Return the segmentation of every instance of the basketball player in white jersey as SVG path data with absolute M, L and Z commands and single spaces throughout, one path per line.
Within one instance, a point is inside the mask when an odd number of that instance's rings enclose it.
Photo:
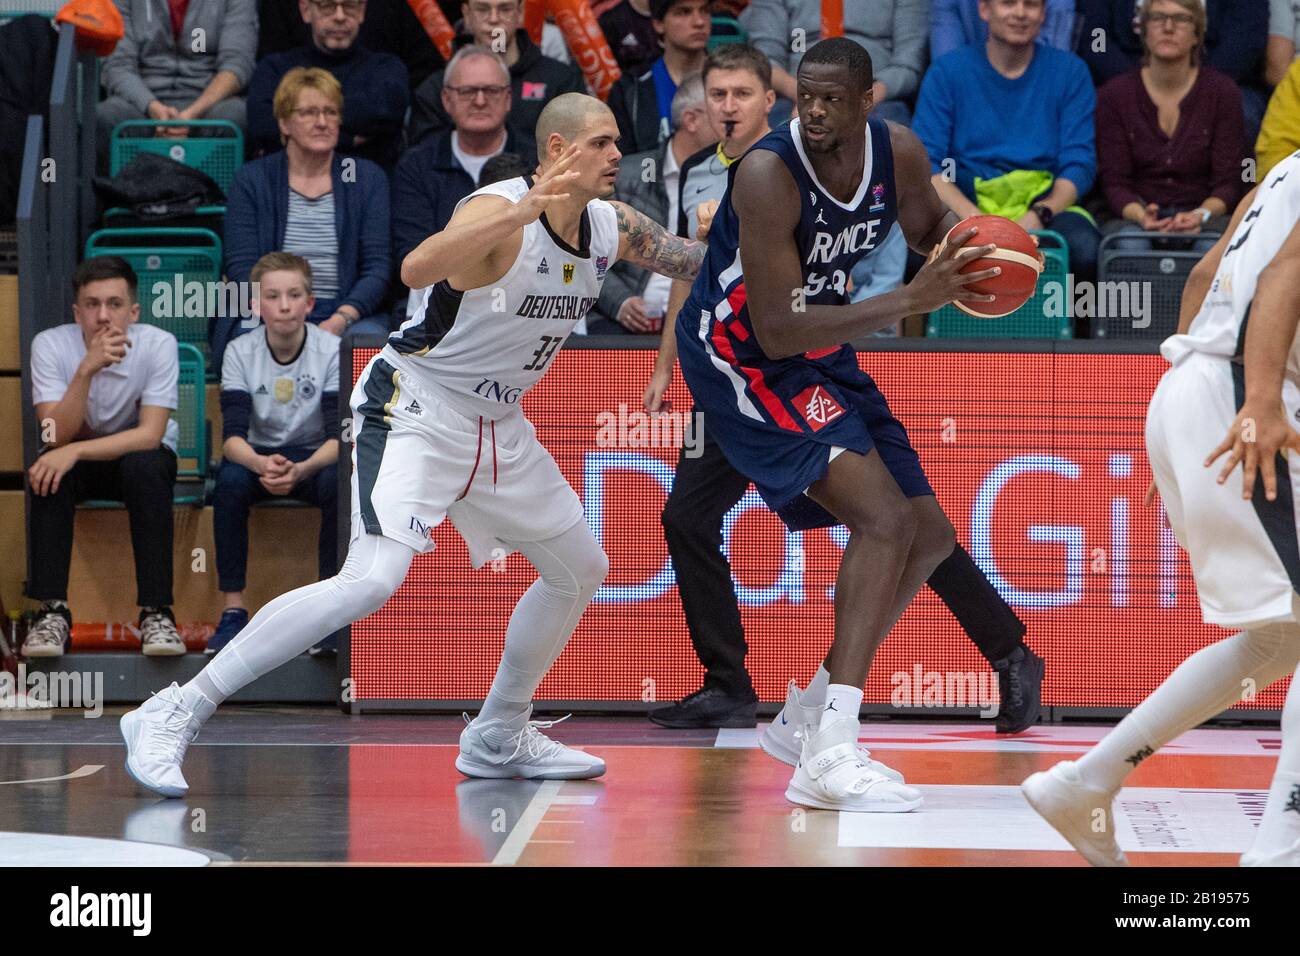
M 632 208 L 600 198 L 612 194 L 620 158 L 617 125 L 606 105 L 591 97 L 571 92 L 549 102 L 538 120 L 539 167 L 536 180 L 520 178 L 484 186 L 461 202 L 447 227 L 414 249 L 402 263 L 402 279 L 410 288 L 427 288 L 421 307 L 368 365 L 352 393 L 354 429 L 351 543 L 346 561 L 337 577 L 284 594 L 264 607 L 209 665 L 183 688 L 174 684 L 122 718 L 129 772 L 141 785 L 166 796 L 182 796 L 188 788 L 180 769 L 186 747 L 219 703 L 242 687 L 312 646 L 324 636 L 377 610 L 400 585 L 415 554 L 431 550 L 430 531 L 449 516 L 466 543 L 475 567 L 519 549 L 541 575 L 522 596 L 509 621 L 502 660 L 482 710 L 463 732 L 456 766 L 469 777 L 575 779 L 603 774 L 601 758 L 553 742 L 539 731 L 550 724 L 530 721 L 532 696 L 606 574 L 608 561 L 583 518 L 580 501 L 520 410 L 519 399 L 541 378 L 562 343 L 597 298 L 609 266 L 619 257 L 672 278 L 692 279 L 704 258 L 704 243 L 674 236 Z
M 1240 204 L 1226 233 L 1190 274 L 1183 295 L 1179 332 L 1162 343 L 1161 353 L 1171 362 L 1149 403 L 1145 441 L 1155 481 L 1173 529 L 1189 558 L 1205 622 L 1241 631 L 1190 656 L 1155 691 L 1077 762 L 1062 762 L 1025 780 L 1022 788 L 1030 804 L 1094 865 L 1121 866 L 1128 862 L 1116 843 L 1111 804 L 1124 779 L 1140 762 L 1179 735 L 1293 672 L 1300 657 L 1300 555 L 1295 504 L 1300 472 L 1300 436 L 1293 423 L 1300 420 L 1300 281 L 1300 155 L 1298 151 L 1279 164 Z M 1282 748 L 1258 834 L 1242 865 L 1300 865 L 1300 686 L 1293 679 L 1282 715 Z M 1227 452 L 1230 457 L 1217 473 L 1207 470 Z M 1242 481 L 1229 475 L 1241 463 Z

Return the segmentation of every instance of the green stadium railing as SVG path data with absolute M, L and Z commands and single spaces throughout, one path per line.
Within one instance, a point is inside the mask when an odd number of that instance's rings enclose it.
M 146 152 L 164 156 L 207 173 L 227 195 L 235 174 L 243 164 L 244 150 L 244 135 L 235 123 L 225 120 L 164 120 L 142 119 L 124 121 L 113 128 L 110 145 L 110 174 L 114 176 L 138 154 Z M 169 138 L 127 134 L 132 131 L 149 132 L 159 126 L 180 126 L 195 131 L 224 132 L 221 136 L 190 136 L 182 138 Z
M 969 315 L 951 304 L 929 314 L 926 324 L 926 335 L 934 338 L 1011 339 L 1073 339 L 1073 323 L 1068 306 L 1069 282 L 1069 266 L 1068 247 L 1062 235 L 1050 230 L 1033 231 L 1039 240 L 1039 246 L 1044 258 L 1044 270 L 1040 276 L 1034 295 L 1015 312 L 1000 318 L 982 318 Z M 1059 310 L 1062 315 L 1051 314 Z
M 202 353 L 191 345 L 178 343 L 178 362 L 179 366 L 177 407 L 172 416 L 178 425 L 177 454 L 177 482 L 173 498 L 174 505 L 202 507 L 208 498 L 207 482 L 210 459 L 210 445 L 206 415 L 206 365 Z M 94 510 L 122 508 L 122 502 L 102 499 L 91 499 L 78 504 L 79 508 Z

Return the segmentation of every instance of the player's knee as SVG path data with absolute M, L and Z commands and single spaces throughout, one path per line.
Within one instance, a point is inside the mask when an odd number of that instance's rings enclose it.
M 940 512 L 937 516 L 919 522 L 916 534 L 913 540 L 913 551 L 920 553 L 933 570 L 951 555 L 956 544 L 955 531 L 951 522 Z
M 608 557 L 601 546 L 597 545 L 584 551 L 574 570 L 575 577 L 581 592 L 589 597 L 593 595 L 606 578 L 610 567 Z
M 851 534 L 859 535 L 884 544 L 909 548 L 918 529 L 918 520 L 906 498 L 896 502 L 876 503 L 853 508 L 843 519 Z

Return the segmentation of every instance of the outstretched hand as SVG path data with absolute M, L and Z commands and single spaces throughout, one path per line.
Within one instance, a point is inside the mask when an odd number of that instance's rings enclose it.
M 554 163 L 534 181 L 534 185 L 517 204 L 518 210 L 524 215 L 523 224 L 535 222 L 553 203 L 570 198 L 567 189 L 579 176 L 579 172 L 571 169 L 581 151 L 579 145 L 575 144 L 568 147 Z

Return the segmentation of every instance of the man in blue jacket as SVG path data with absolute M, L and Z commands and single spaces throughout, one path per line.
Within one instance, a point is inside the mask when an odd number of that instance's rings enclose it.
M 402 126 L 410 98 L 406 67 L 394 54 L 369 50 L 356 42 L 365 14 L 365 0 L 299 0 L 299 9 L 312 34 L 307 46 L 271 55 L 258 62 L 248 87 L 247 110 L 249 153 L 256 157 L 279 150 L 283 142 L 273 111 L 274 94 L 283 76 L 294 67 L 320 67 L 332 73 L 340 82 L 346 105 L 337 150 L 343 154 L 365 158 L 391 170 L 399 155 Z
M 516 129 L 506 123 L 511 106 L 510 75 L 502 60 L 488 48 L 471 44 L 460 48 L 447 66 L 441 98 L 454 126 L 436 133 L 401 156 L 392 180 L 392 262 L 398 266 L 415 247 L 447 225 L 458 202 L 478 187 L 485 164 L 494 156 L 509 152 L 522 157 L 530 170 L 537 162 L 536 146 L 531 133 Z M 407 319 L 408 290 L 399 282 L 393 283 L 400 296 L 395 315 L 399 323 Z

